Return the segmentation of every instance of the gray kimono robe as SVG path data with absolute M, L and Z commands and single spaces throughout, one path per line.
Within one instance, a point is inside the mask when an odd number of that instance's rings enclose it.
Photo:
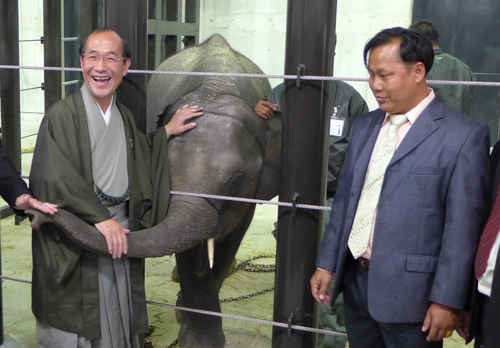
M 110 214 L 94 192 L 89 130 L 81 93 L 79 89 L 76 93 L 54 104 L 47 112 L 41 124 L 33 159 L 30 177 L 31 190 L 40 200 L 55 203 L 60 207 L 73 213 L 89 224 L 99 223 L 110 218 Z M 89 340 L 100 338 L 98 257 L 74 244 L 52 225 L 42 225 L 41 230 L 33 231 L 32 241 L 33 259 L 32 309 L 36 318 L 43 323 L 64 331 L 82 334 Z M 162 220 L 168 208 L 169 196 L 169 180 L 166 132 L 161 128 L 148 139 L 138 131 L 130 111 L 122 105 L 118 105 L 124 123 L 127 147 L 128 176 L 130 185 L 129 210 L 129 229 L 133 231 L 152 226 Z M 144 285 L 144 267 L 142 259 L 130 259 L 130 265 L 133 306 L 132 334 L 147 333 L 148 327 Z

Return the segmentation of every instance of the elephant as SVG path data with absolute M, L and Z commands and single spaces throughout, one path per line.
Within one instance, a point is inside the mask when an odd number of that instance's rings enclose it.
M 270 199 L 277 195 L 280 173 L 281 115 L 264 121 L 254 113 L 253 108 L 270 90 L 269 82 L 264 78 L 218 76 L 153 74 L 148 84 L 148 131 L 167 123 L 178 108 L 187 104 L 202 106 L 205 114 L 196 119 L 196 127 L 182 135 L 171 137 L 168 143 L 171 189 L 177 191 L 247 198 Z M 181 289 L 180 305 L 187 307 L 220 312 L 219 291 L 243 237 L 254 215 L 255 204 L 193 197 L 181 195 L 172 195 L 167 215 L 161 223 L 149 229 L 130 233 L 128 237 L 128 257 L 157 257 L 175 253 Z M 216 34 L 201 44 L 181 51 L 162 63 L 156 70 L 195 72 L 264 74 L 253 62 L 231 48 L 221 36 Z M 179 344 L 184 348 L 225 347 L 225 338 L 220 317 L 182 312 Z M 52 223 L 63 229 L 69 238 L 79 245 L 96 253 L 107 254 L 105 238 L 92 226 L 60 209 L 53 217 L 32 212 L 34 227 L 42 223 Z M 214 239 L 213 268 L 208 257 L 209 242 Z

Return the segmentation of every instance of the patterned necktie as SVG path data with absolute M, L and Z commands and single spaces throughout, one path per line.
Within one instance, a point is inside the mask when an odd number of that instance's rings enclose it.
M 391 124 L 387 132 L 383 137 L 373 156 L 372 160 L 369 167 L 369 171 L 362 190 L 353 225 L 348 241 L 348 245 L 355 259 L 359 258 L 366 250 L 369 242 L 376 209 L 378 203 L 383 181 L 387 167 L 395 151 L 398 139 L 397 132 L 399 127 L 407 121 L 406 115 L 391 115 L 390 120 Z
M 486 270 L 489 257 L 499 231 L 500 231 L 500 191 L 497 193 L 493 208 L 481 236 L 475 262 L 475 273 L 476 279 L 480 278 L 484 274 Z

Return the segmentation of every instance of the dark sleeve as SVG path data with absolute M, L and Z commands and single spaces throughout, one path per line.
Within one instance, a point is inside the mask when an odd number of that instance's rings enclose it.
M 272 91 L 267 95 L 266 96 L 267 101 L 271 102 L 272 103 L 278 104 L 278 108 L 281 112 L 282 110 L 284 95 L 284 83 L 281 83 L 272 89 Z
M 15 202 L 17 198 L 23 194 L 31 194 L 25 182 L 21 178 L 19 173 L 14 167 L 9 158 L 6 150 L 3 146 L 0 137 L 0 194 L 2 197 L 10 206 L 14 208 Z
M 469 116 L 474 99 L 473 94 L 473 87 L 469 85 L 465 85 L 467 86 L 462 86 L 461 100 L 462 108 L 462 112 Z M 461 74 L 462 75 L 458 77 L 460 81 L 475 81 L 475 77 L 472 71 L 466 64 L 462 62 L 463 64 Z
M 170 176 L 168 156 L 168 141 L 166 132 L 164 131 L 164 127 L 161 127 L 149 135 L 149 142 L 151 151 L 150 164 L 151 179 L 153 190 L 151 217 L 151 225 L 158 224 L 166 216 L 170 200 Z
M 338 176 L 344 159 L 344 155 L 349 142 L 349 137 L 350 129 L 355 120 L 361 115 L 368 112 L 368 108 L 366 102 L 356 90 L 350 86 L 339 82 L 333 86 L 334 90 L 333 104 L 338 107 L 337 117 L 344 121 L 344 128 L 341 137 L 329 136 L 329 156 L 328 165 L 327 188 L 327 198 L 333 197 L 337 190 L 337 186 Z

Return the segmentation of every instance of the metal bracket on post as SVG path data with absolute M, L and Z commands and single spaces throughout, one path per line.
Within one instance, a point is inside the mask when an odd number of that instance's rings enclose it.
M 289 337 L 291 337 L 292 331 L 292 322 L 294 317 L 294 313 L 292 311 L 289 315 L 288 319 L 287 322 L 288 320 L 287 335 Z
M 301 79 L 303 75 L 304 77 L 305 72 L 305 68 L 306 68 L 304 64 L 299 64 L 297 68 L 297 74 L 296 87 L 300 89 L 302 88 L 301 85 Z
M 297 210 L 296 206 L 298 197 L 300 196 L 299 193 L 294 193 L 292 200 L 292 217 L 295 218 L 296 214 L 296 210 Z

